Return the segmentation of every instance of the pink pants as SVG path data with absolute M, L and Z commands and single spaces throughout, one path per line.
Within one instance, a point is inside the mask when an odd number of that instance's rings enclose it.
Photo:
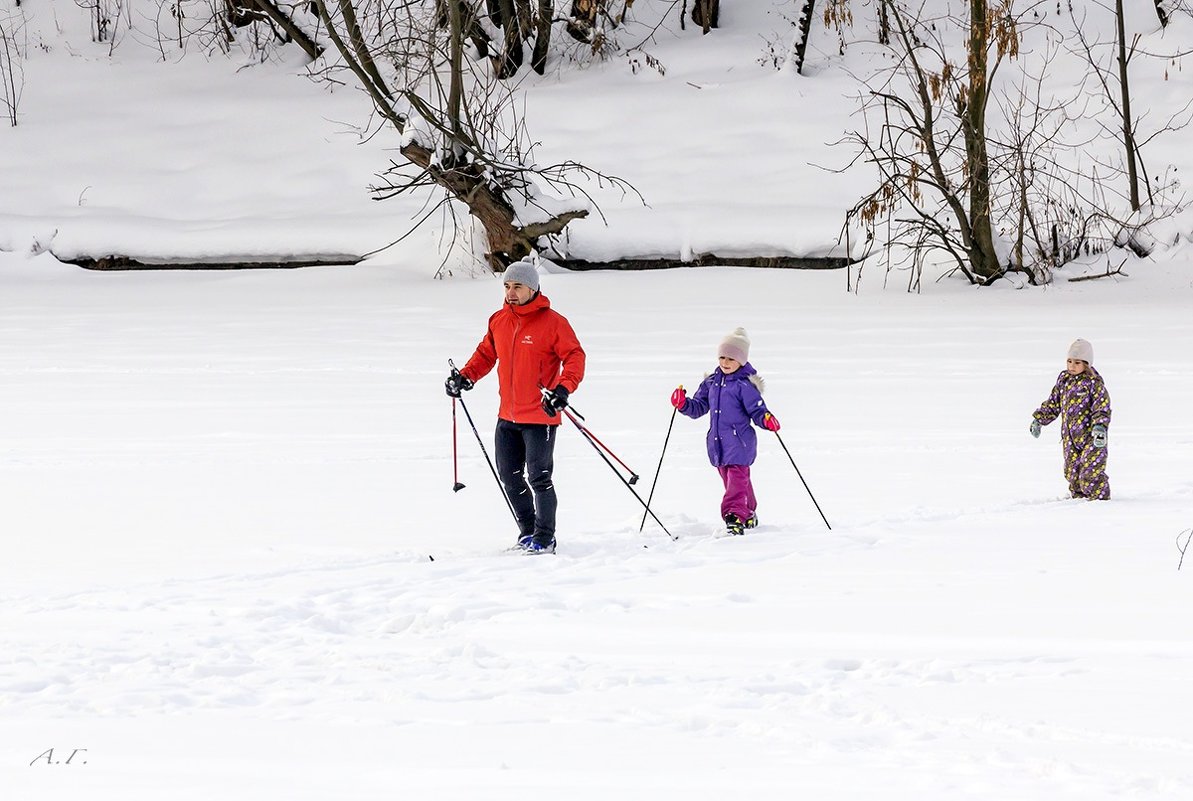
M 721 506 L 722 519 L 729 514 L 735 515 L 743 523 L 748 520 L 755 512 L 757 504 L 750 476 L 750 467 L 746 465 L 728 465 L 717 468 L 725 486 L 725 490 Z

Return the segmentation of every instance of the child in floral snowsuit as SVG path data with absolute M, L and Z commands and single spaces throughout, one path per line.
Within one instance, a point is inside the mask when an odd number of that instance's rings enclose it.
M 1110 397 L 1102 378 L 1092 365 L 1092 344 L 1078 338 L 1069 349 L 1066 370 L 1061 372 L 1047 400 L 1034 412 L 1030 430 L 1033 437 L 1039 437 L 1041 425 L 1046 425 L 1061 417 L 1061 439 L 1064 457 L 1064 472 L 1073 498 L 1106 500 L 1110 498 L 1109 480 L 1105 472 L 1108 456 L 1108 428 L 1111 417 Z
M 728 533 L 738 535 L 757 525 L 757 503 L 750 475 L 750 467 L 757 457 L 757 437 L 751 423 L 772 432 L 780 430 L 779 421 L 769 412 L 761 395 L 764 383 L 748 360 L 749 340 L 745 330 L 739 327 L 721 342 L 718 349 L 718 367 L 702 381 L 694 395 L 689 398 L 682 386 L 673 391 L 671 401 L 676 410 L 694 420 L 710 413 L 710 424 L 706 442 L 709 459 L 722 478 L 725 490 L 721 505 L 721 513 Z

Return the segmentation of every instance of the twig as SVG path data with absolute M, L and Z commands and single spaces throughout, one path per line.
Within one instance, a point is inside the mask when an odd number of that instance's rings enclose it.
M 1129 275 L 1123 272 L 1122 269 L 1126 262 L 1125 258 L 1118 268 L 1111 271 L 1108 264 L 1106 273 L 1099 274 L 1075 277 L 1067 279 L 1070 282 L 1076 282 L 1094 280 L 1117 275 L 1121 275 L 1125 277 L 1129 277 Z

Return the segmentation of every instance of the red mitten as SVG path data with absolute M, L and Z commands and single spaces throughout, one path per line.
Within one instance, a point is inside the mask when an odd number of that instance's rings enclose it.
M 673 391 L 671 398 L 671 405 L 677 410 L 681 410 L 686 404 L 686 392 L 682 385 Z
M 773 415 L 768 412 L 764 417 L 764 425 L 767 430 L 774 432 L 778 432 L 781 428 L 779 421 Z

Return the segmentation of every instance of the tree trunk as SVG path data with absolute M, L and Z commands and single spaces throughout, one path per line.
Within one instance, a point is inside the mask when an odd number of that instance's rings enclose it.
M 286 32 L 294 42 L 300 46 L 312 60 L 317 60 L 323 51 L 321 47 L 315 42 L 270 0 L 251 0 L 250 4 L 255 6 Z
M 691 15 L 693 22 L 702 27 L 703 34 L 708 34 L 711 28 L 718 28 L 719 18 L 719 0 L 694 0 Z
M 566 212 L 544 222 L 521 227 L 516 224 L 514 211 L 510 205 L 484 178 L 484 167 L 474 163 L 447 170 L 434 160 L 432 151 L 413 141 L 399 149 L 402 155 L 413 164 L 422 169 L 454 198 L 467 206 L 470 214 L 478 220 L 484 229 L 490 250 L 484 256 L 494 272 L 501 272 L 511 263 L 528 255 L 535 247 L 537 238 L 560 233 L 572 220 L 586 217 L 589 213 L 584 210 Z
M 1169 14 L 1165 6 L 1165 0 L 1154 0 L 1154 3 L 1158 19 L 1160 23 L 1161 27 L 1167 27 L 1169 20 Z
M 532 53 L 531 66 L 534 71 L 540 75 L 544 75 L 550 41 L 553 7 L 552 0 L 538 0 L 538 6 L 536 19 L 535 43 Z
M 991 219 L 990 169 L 985 128 L 985 114 L 988 97 L 988 50 L 990 42 L 989 19 L 985 0 L 970 0 L 971 30 L 968 46 L 969 78 L 968 96 L 964 99 L 963 124 L 970 192 L 968 214 L 971 224 L 971 240 L 968 244 L 970 262 L 974 274 L 984 279 L 991 279 L 1001 274 L 994 246 Z
M 1125 41 L 1125 28 L 1123 4 L 1122 0 L 1116 0 L 1115 6 L 1118 43 L 1118 57 L 1119 75 L 1122 109 L 1123 137 L 1128 176 L 1130 203 L 1133 211 L 1138 211 L 1140 207 L 1139 192 L 1139 180 L 1137 168 L 1136 147 L 1131 119 L 1130 94 L 1128 79 L 1128 60 Z
M 488 51 L 491 38 L 481 26 L 478 16 L 478 9 L 470 4 L 465 0 L 436 0 L 436 24 L 442 28 L 448 28 L 451 20 L 449 3 L 457 3 L 461 20 L 461 24 L 464 36 L 471 40 L 480 58 L 488 58 Z
M 453 143 L 452 154 L 454 159 L 458 155 L 457 148 L 463 138 L 461 126 L 461 115 L 463 92 L 463 24 L 460 4 L 454 0 L 450 3 L 449 16 L 449 71 L 448 115 Z
M 798 36 L 795 47 L 796 59 L 795 68 L 797 74 L 802 74 L 802 68 L 805 58 L 806 49 L 810 33 L 811 20 L 815 12 L 815 0 L 803 0 L 798 25 Z
M 494 69 L 498 77 L 505 80 L 516 74 L 523 61 L 523 53 L 521 27 L 513 0 L 499 0 L 501 26 L 504 34 L 504 40 L 502 50 L 494 59 Z

